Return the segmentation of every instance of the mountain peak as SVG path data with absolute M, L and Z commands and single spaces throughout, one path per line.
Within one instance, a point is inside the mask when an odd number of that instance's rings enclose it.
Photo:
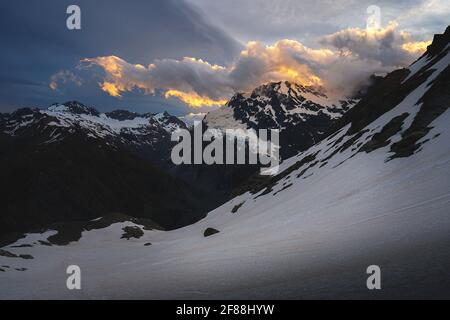
M 176 129 L 177 128 L 186 128 L 186 123 L 177 117 L 174 116 L 170 114 L 166 111 L 164 111 L 164 112 L 153 115 L 153 118 L 159 123 L 164 126 L 168 128 L 172 131 Z
M 76 114 L 86 114 L 90 115 L 97 116 L 100 114 L 95 108 L 91 107 L 89 107 L 77 101 L 69 101 L 62 104 L 60 104 L 56 103 L 51 105 L 48 109 L 49 111 L 58 112 L 64 112 Z
M 250 93 L 239 93 L 234 96 L 239 97 L 254 98 L 263 96 L 270 97 L 274 95 L 274 94 L 284 96 L 297 96 L 303 94 L 311 94 L 318 98 L 322 98 L 326 99 L 328 98 L 323 87 L 315 86 L 306 86 L 285 80 L 276 82 L 274 81 L 265 83 L 257 87 Z
M 357 99 L 331 99 L 324 92 L 324 88 L 305 86 L 287 81 L 265 83 L 255 88 L 250 94 L 238 93 L 232 97 L 225 107 L 209 112 L 204 119 L 204 123 L 210 128 L 219 129 L 239 128 L 256 129 L 280 129 L 282 144 L 282 157 L 285 158 L 305 149 L 321 139 L 333 121 L 340 117 L 356 103 Z

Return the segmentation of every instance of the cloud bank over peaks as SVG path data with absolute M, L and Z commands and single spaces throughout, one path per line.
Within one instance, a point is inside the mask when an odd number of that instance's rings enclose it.
M 407 66 L 413 62 L 424 52 L 431 41 L 414 41 L 409 33 L 402 31 L 397 31 L 397 23 L 391 22 L 385 28 L 375 29 L 371 29 L 349 28 L 323 37 L 318 41 L 321 45 L 333 48 L 339 58 L 336 62 L 326 67 L 321 71 L 327 73 L 327 85 L 332 88 L 348 93 L 357 88 L 357 84 L 365 82 L 373 73 L 385 73 L 395 69 Z M 341 86 L 343 85 L 347 86 L 347 90 Z
M 318 42 L 321 47 L 316 49 L 307 47 L 298 41 L 286 39 L 280 40 L 271 45 L 267 45 L 254 41 L 249 42 L 229 66 L 221 66 L 191 57 L 186 57 L 180 60 L 170 59 L 157 59 L 147 66 L 130 63 L 119 57 L 113 55 L 82 59 L 80 67 L 93 71 L 100 67 L 101 75 L 100 88 L 111 96 L 119 98 L 126 92 L 140 90 L 145 94 L 155 94 L 156 90 L 162 90 L 166 98 L 177 98 L 193 108 L 224 105 L 235 92 L 249 91 L 265 82 L 287 80 L 309 86 L 324 86 L 328 92 L 336 92 L 341 95 L 349 95 L 374 73 L 383 73 L 411 64 L 426 48 L 429 42 L 415 42 L 408 33 L 397 30 L 396 23 L 390 23 L 386 27 L 378 29 L 368 29 L 350 28 L 322 37 Z
M 330 35 L 324 36 L 319 42 L 323 45 L 331 46 L 342 51 L 348 50 L 353 55 L 365 60 L 379 61 L 383 66 L 403 66 L 411 63 L 412 54 L 425 51 L 426 47 L 425 42 L 413 42 L 410 35 L 405 32 L 396 32 L 397 24 L 392 21 L 387 27 L 380 29 L 369 29 L 351 28 L 340 31 Z

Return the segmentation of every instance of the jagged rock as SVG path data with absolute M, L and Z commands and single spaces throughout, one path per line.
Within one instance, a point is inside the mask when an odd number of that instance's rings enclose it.
M 207 228 L 204 232 L 204 237 L 208 237 L 215 234 L 221 232 L 213 228 Z
M 28 254 L 23 254 L 17 255 L 10 252 L 9 251 L 0 249 L 0 256 L 2 256 L 10 258 L 16 258 L 29 259 L 33 259 L 33 256 L 32 256 Z
M 234 206 L 231 211 L 232 213 L 236 213 L 239 209 L 245 202 L 245 201 L 241 203 Z
M 30 259 L 34 259 L 35 258 L 31 255 L 27 254 L 22 254 L 17 257 L 19 257 L 23 259 L 28 259 L 26 260 Z
M 18 256 L 8 251 L 0 249 L 0 256 L 2 256 L 10 258 L 15 258 Z
M 135 226 L 131 227 L 132 226 L 127 226 L 123 228 L 124 233 L 121 238 L 124 238 L 128 240 L 131 238 L 135 238 L 137 239 L 141 238 L 144 234 L 144 233 L 141 228 Z

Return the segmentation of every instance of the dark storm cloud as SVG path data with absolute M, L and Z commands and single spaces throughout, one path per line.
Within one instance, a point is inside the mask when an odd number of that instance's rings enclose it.
M 198 11 L 180 0 L 162 0 L 156 1 L 136 0 L 131 2 L 118 0 L 38 1 L 15 0 L 17 1 L 1 1 L 0 6 L 0 36 L 1 40 L 0 61 L 0 111 L 7 111 L 22 106 L 45 106 L 55 101 L 62 101 L 68 99 L 77 99 L 102 107 L 125 107 L 124 102 L 107 96 L 98 90 L 96 82 L 79 85 L 66 69 L 76 65 L 82 58 L 106 55 L 115 55 L 120 56 L 132 62 L 147 63 L 159 58 L 168 58 L 179 59 L 185 56 L 193 56 L 220 64 L 226 64 L 236 55 L 240 48 L 239 44 L 203 17 Z M 162 108 L 175 110 L 173 105 L 161 105 L 167 103 L 156 97 L 145 96 L 133 97 L 131 92 L 126 100 L 126 106 L 137 109 L 152 105 L 157 112 Z M 81 6 L 82 22 L 82 30 L 72 32 L 66 28 L 66 9 L 71 3 Z M 57 73 L 57 80 L 65 82 L 64 89 L 52 91 L 49 87 L 51 77 Z

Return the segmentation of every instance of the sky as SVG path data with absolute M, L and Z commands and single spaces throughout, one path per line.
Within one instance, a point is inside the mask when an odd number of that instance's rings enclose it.
M 204 112 L 224 105 L 235 92 L 248 91 L 265 82 L 287 80 L 307 85 L 322 86 L 331 94 L 349 95 L 372 74 L 382 74 L 411 63 L 422 54 L 435 33 L 443 33 L 450 20 L 450 0 L 401 0 L 395 1 L 318 0 L 314 1 L 292 0 L 226 0 L 222 1 L 200 0 L 95 0 L 71 0 L 12 1 L 5 0 L 0 3 L 0 112 L 9 112 L 20 107 L 46 107 L 53 103 L 76 100 L 104 111 L 123 109 L 139 112 L 167 112 L 179 116 L 191 113 Z M 81 11 L 81 30 L 69 30 L 66 25 L 68 5 L 77 4 Z

